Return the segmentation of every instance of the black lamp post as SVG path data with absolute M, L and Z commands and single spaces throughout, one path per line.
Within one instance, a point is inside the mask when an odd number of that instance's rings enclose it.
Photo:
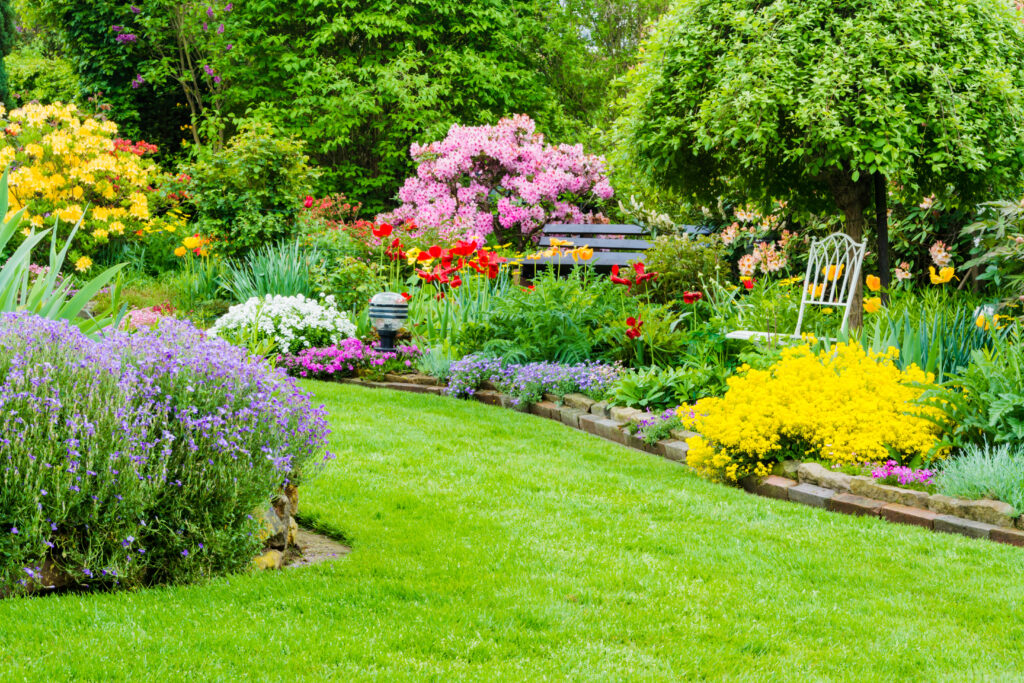
M 395 337 L 403 326 L 408 316 L 408 305 L 406 300 L 401 294 L 393 292 L 382 292 L 377 294 L 371 299 L 368 312 L 372 325 L 377 332 L 380 339 L 380 351 L 395 351 Z

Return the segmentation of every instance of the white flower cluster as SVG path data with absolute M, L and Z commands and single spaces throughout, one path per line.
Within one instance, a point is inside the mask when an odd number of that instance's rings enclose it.
M 293 296 L 268 295 L 262 298 L 253 297 L 241 304 L 232 306 L 225 315 L 218 319 L 209 331 L 210 336 L 225 338 L 233 342 L 251 343 L 257 341 L 271 341 L 279 353 L 295 353 L 304 348 L 321 347 L 339 344 L 342 340 L 355 336 L 356 328 L 345 313 L 337 309 L 333 295 L 317 301 L 300 295 Z

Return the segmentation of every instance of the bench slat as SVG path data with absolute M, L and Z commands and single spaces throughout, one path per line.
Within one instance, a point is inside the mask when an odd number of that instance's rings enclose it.
M 594 256 L 588 261 L 579 261 L 579 265 L 602 266 L 610 266 L 615 265 L 624 266 L 634 261 L 644 262 L 644 255 L 639 252 L 595 252 Z M 570 257 L 565 257 L 560 260 L 556 258 L 546 257 L 536 260 L 527 260 L 523 261 L 524 266 L 535 265 L 552 265 L 573 266 L 575 261 Z
M 588 246 L 595 249 L 612 249 L 645 250 L 650 248 L 651 243 L 645 240 L 635 239 L 608 239 L 580 237 L 573 240 L 575 246 Z M 540 239 L 539 245 L 543 247 L 550 246 L 551 241 L 551 237 L 545 236 Z
M 643 230 L 640 226 L 621 224 L 549 224 L 544 226 L 542 232 L 546 235 L 600 235 L 604 234 L 611 235 L 643 235 Z

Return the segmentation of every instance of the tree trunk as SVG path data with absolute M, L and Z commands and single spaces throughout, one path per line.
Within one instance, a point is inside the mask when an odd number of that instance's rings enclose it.
M 865 211 L 872 199 L 873 184 L 869 176 L 861 176 L 855 182 L 850 172 L 844 171 L 832 176 L 829 182 L 836 205 L 844 214 L 846 233 L 857 242 L 863 242 L 866 222 Z M 859 277 L 854 284 L 854 295 L 850 307 L 849 325 L 851 329 L 861 329 L 863 321 L 863 278 Z
M 890 249 L 888 227 L 887 188 L 886 178 L 880 173 L 875 173 L 874 178 L 875 212 L 876 216 L 876 237 L 880 279 L 883 290 L 881 297 L 883 304 L 889 305 L 889 295 L 888 291 L 891 283 Z

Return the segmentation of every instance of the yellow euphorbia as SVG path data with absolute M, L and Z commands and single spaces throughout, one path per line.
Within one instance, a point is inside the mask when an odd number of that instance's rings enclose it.
M 708 478 L 734 481 L 750 474 L 764 474 L 777 459 L 809 457 L 840 463 L 852 463 L 892 458 L 905 460 L 930 453 L 939 435 L 938 426 L 916 414 L 936 412 L 913 404 L 925 390 L 915 384 L 927 385 L 935 379 L 913 365 L 902 371 L 893 364 L 899 352 L 894 348 L 885 353 L 868 353 L 855 341 L 815 354 L 808 345 L 783 350 L 782 359 L 766 371 L 743 366 L 728 381 L 728 391 L 721 397 L 704 399 L 678 412 L 685 425 L 702 435 L 689 440 L 688 464 Z

